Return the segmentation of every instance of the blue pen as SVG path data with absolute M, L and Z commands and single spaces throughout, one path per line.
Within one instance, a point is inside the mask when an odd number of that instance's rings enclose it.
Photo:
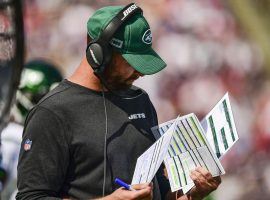
M 115 183 L 123 187 L 128 190 L 133 191 L 135 190 L 131 187 L 132 186 L 128 184 L 118 178 L 116 178 L 115 181 Z

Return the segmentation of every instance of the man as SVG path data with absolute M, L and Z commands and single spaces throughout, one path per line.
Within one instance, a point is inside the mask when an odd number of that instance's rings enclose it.
M 156 112 L 147 94 L 139 88 L 132 86 L 133 82 L 141 76 L 155 73 L 163 69 L 166 65 L 162 59 L 152 49 L 152 38 L 149 25 L 136 5 L 132 4 L 124 8 L 120 6 L 105 7 L 96 11 L 87 23 L 88 39 L 87 56 L 83 58 L 73 75 L 59 84 L 56 88 L 43 98 L 29 114 L 26 121 L 18 168 L 18 190 L 17 199 L 98 199 L 109 200 L 132 199 L 147 199 L 176 198 L 167 191 L 168 182 L 164 181 L 164 176 L 160 174 L 154 178 L 152 184 L 140 184 L 131 186 L 136 190 L 131 191 L 120 188 L 114 182 L 115 178 L 120 178 L 129 183 L 131 182 L 136 160 L 155 141 L 150 129 L 157 124 Z M 179 199 L 200 199 L 216 188 L 221 183 L 205 170 L 199 168 L 192 173 L 192 177 L 196 184 L 196 188 L 192 189 L 191 193 L 186 196 L 179 195 Z

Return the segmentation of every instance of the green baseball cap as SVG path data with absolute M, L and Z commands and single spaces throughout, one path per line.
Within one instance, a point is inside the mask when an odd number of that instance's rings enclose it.
M 137 13 L 129 19 L 117 30 L 112 39 L 110 43 L 123 57 L 133 68 L 144 75 L 148 75 L 156 73 L 166 67 L 166 64 L 160 57 L 152 48 L 152 36 L 151 32 L 150 27 L 146 20 L 141 13 Z M 87 31 L 89 36 L 93 39 L 98 38 L 102 32 L 109 23 L 123 8 L 123 6 L 107 6 L 109 7 L 104 7 L 96 11 L 89 19 L 87 23 Z

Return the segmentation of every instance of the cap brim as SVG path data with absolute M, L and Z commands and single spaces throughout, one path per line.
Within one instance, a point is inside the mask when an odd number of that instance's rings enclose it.
M 166 64 L 155 51 L 151 48 L 148 49 L 148 50 L 140 54 L 123 53 L 122 55 L 125 60 L 135 69 L 139 72 L 145 75 L 149 75 L 154 74 L 160 71 L 166 67 Z

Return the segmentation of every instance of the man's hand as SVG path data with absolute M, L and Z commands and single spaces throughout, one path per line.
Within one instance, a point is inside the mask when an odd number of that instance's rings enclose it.
M 205 169 L 201 167 L 197 167 L 194 171 L 191 172 L 190 176 L 193 181 L 194 181 L 195 185 L 190 191 L 187 196 L 188 196 L 188 199 L 197 200 L 201 200 L 213 191 L 217 189 L 221 182 L 221 180 L 220 176 L 216 177 L 213 177 L 210 172 Z
M 134 191 L 127 190 L 123 188 L 120 188 L 115 191 L 110 195 L 104 198 L 101 199 L 106 200 L 150 200 L 152 199 L 152 195 L 153 185 L 152 183 L 148 184 L 140 184 L 132 185 L 132 189 L 133 187 Z

